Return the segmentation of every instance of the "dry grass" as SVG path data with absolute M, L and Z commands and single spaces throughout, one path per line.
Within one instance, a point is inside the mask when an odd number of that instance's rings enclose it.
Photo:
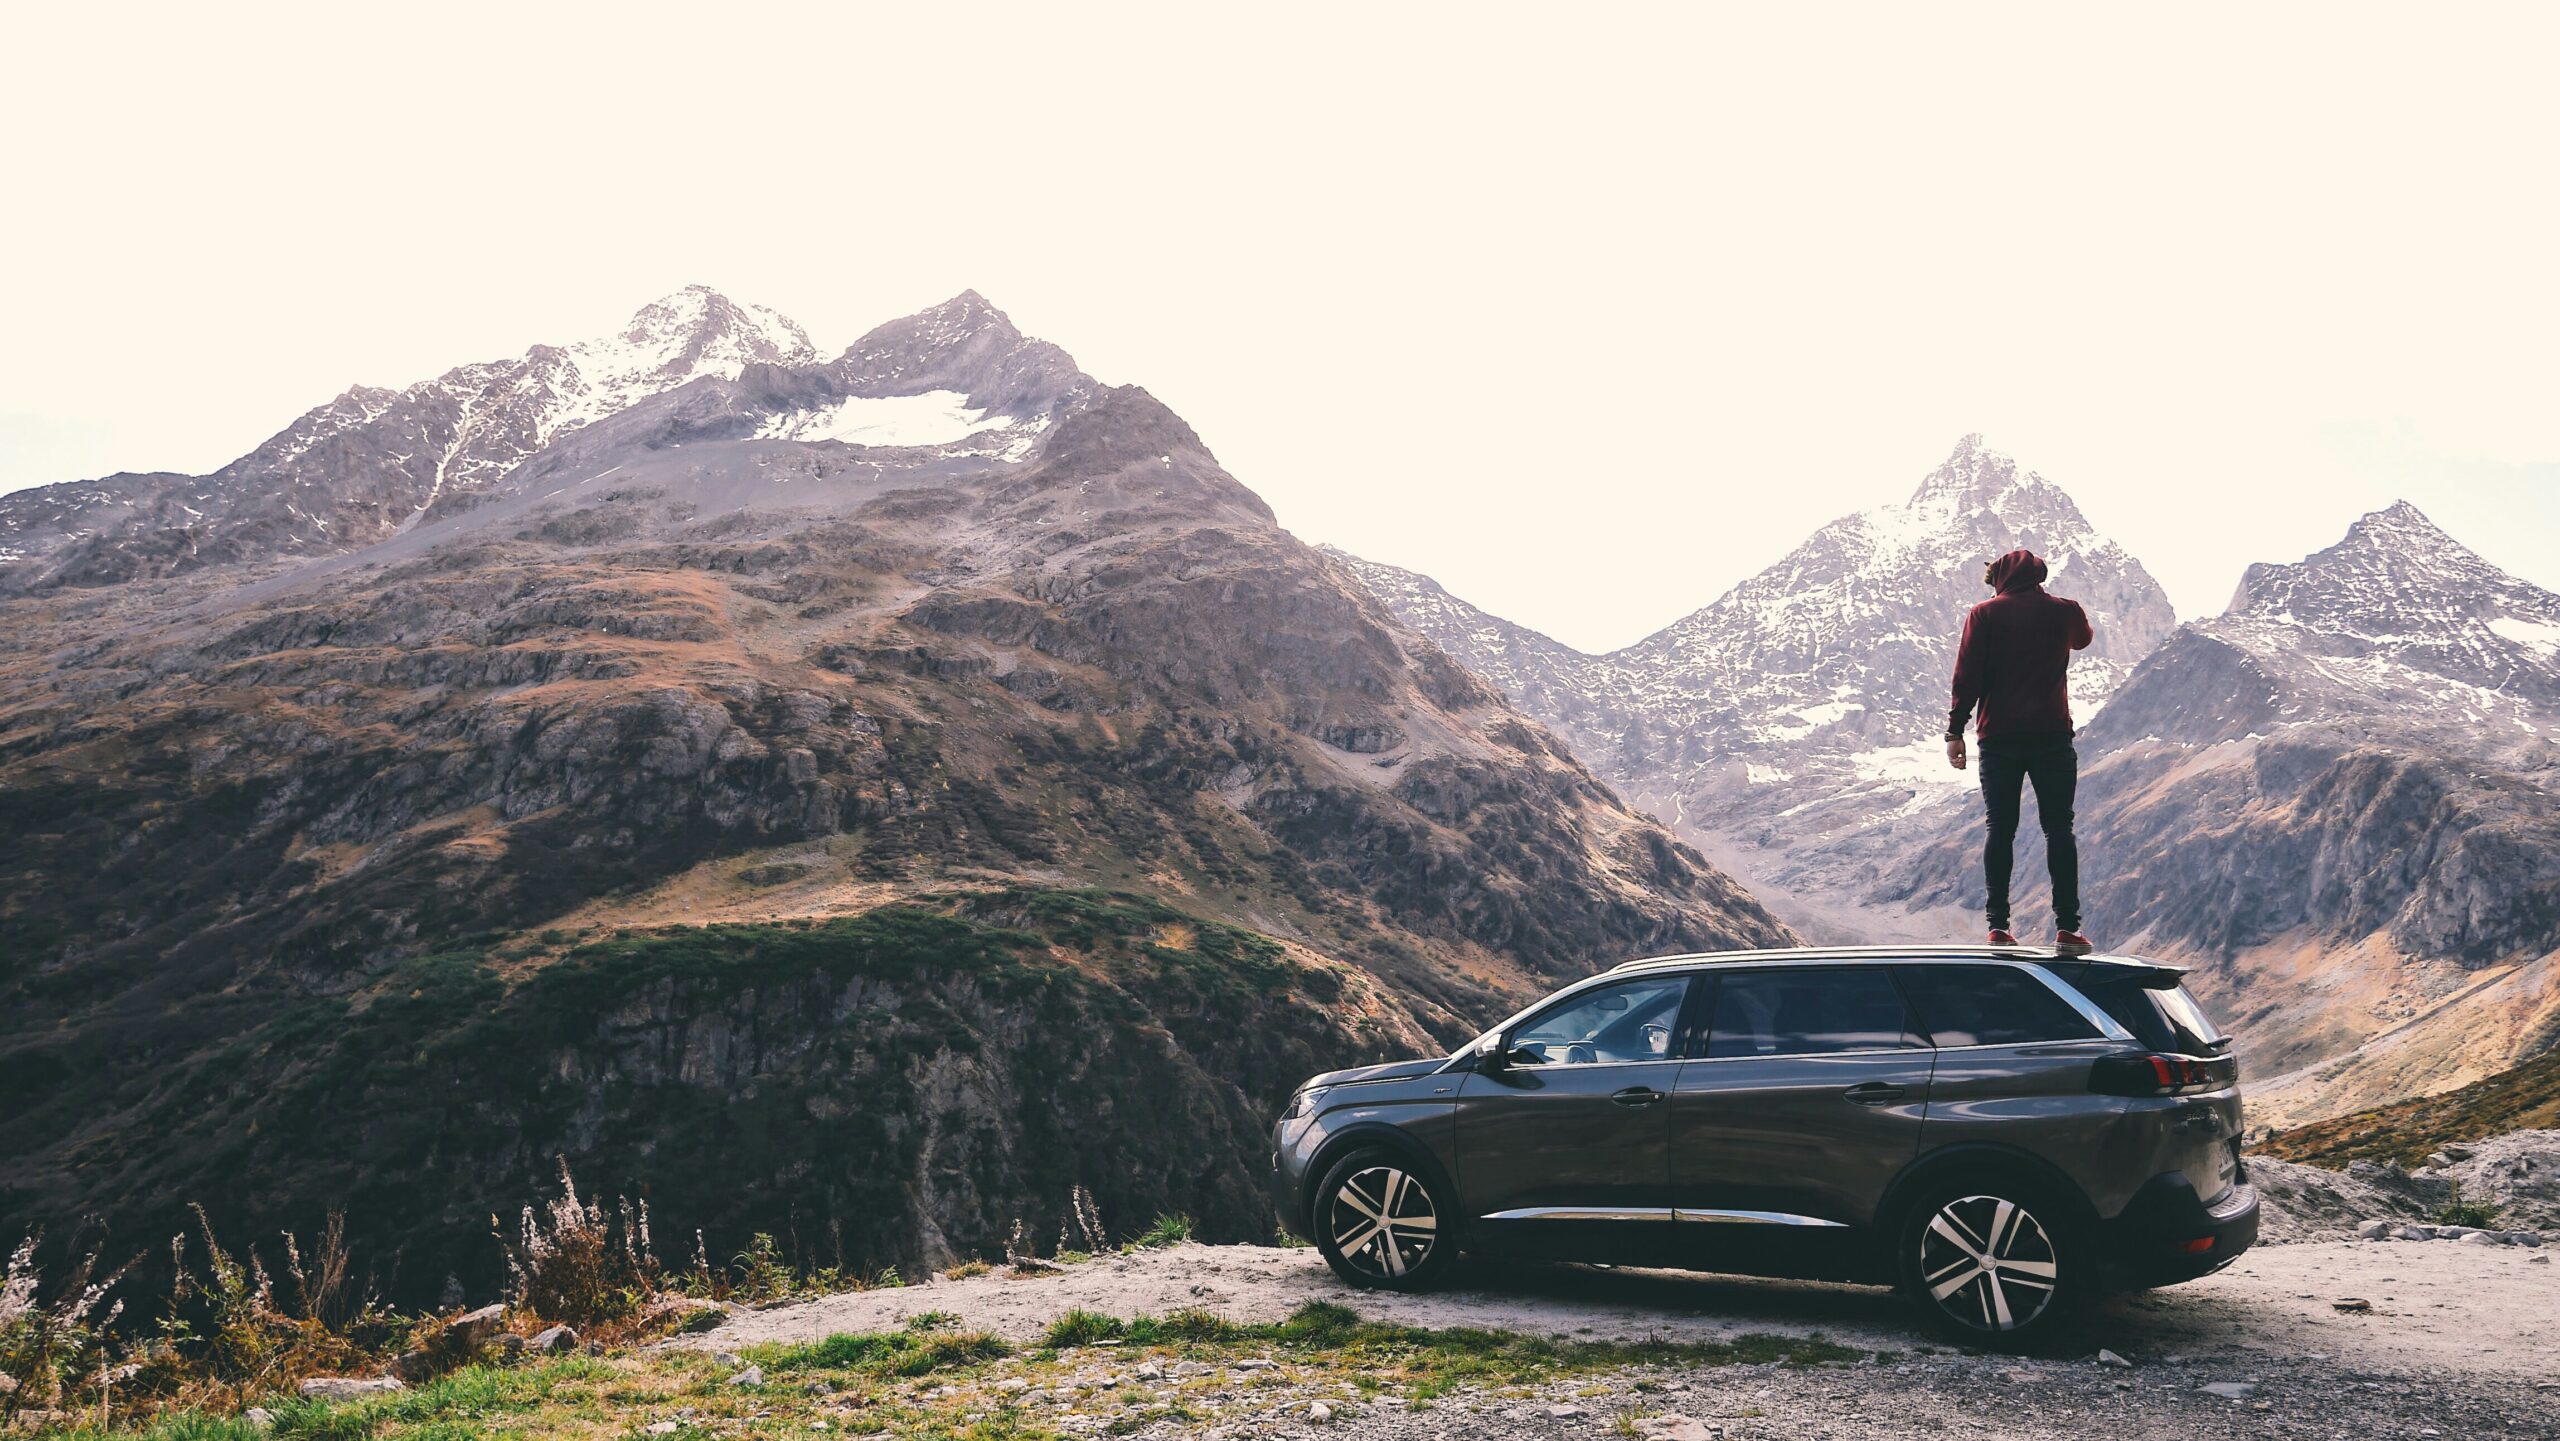
M 715 1268 L 699 1233 L 692 1267 L 672 1274 L 654 1253 L 645 1204 L 583 1198 L 564 1159 L 559 1194 L 523 1208 L 515 1235 L 498 1237 L 510 1278 L 502 1321 L 457 1325 L 458 1310 L 422 1315 L 396 1313 L 358 1280 L 343 1215 L 334 1214 L 317 1238 L 280 1236 L 275 1270 L 255 1248 L 228 1248 L 201 1207 L 193 1231 L 171 1238 L 171 1292 L 141 1327 L 113 1293 L 132 1268 L 103 1272 L 93 1251 L 47 1286 L 38 1260 L 40 1237 L 25 1238 L 0 1276 L 0 1429 L 89 1425 L 123 1434 L 224 1435 L 244 1424 L 227 1419 L 255 1404 L 277 1410 L 279 1431 L 305 1431 L 294 1416 L 313 1420 L 312 1436 L 371 1435 L 395 1416 L 428 1419 L 444 1403 L 411 1399 L 386 1408 L 315 1410 L 293 1399 L 299 1381 L 319 1375 L 374 1375 L 394 1367 L 407 1378 L 480 1378 L 416 1386 L 403 1397 L 531 1395 L 515 1377 L 574 1378 L 577 1369 L 507 1367 L 502 1341 L 566 1323 L 592 1348 L 623 1348 L 718 1314 L 718 1300 L 754 1302 L 899 1283 L 894 1269 L 852 1278 L 831 1269 L 799 1273 L 786 1264 L 771 1237 L 758 1235 L 727 1267 Z

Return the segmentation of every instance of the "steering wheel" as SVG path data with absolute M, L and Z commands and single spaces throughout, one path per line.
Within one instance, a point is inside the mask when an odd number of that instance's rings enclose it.
M 1596 1049 L 1588 1042 L 1573 1042 L 1568 1049 L 1568 1064 L 1583 1065 L 1595 1064 L 1597 1060 Z

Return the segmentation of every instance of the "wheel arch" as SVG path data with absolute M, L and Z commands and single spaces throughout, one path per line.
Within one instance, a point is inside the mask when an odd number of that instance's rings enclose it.
M 1424 1177 L 1439 1195 L 1448 1197 L 1448 1223 L 1462 1228 L 1465 1221 L 1453 1177 L 1429 1147 L 1405 1131 L 1380 1121 L 1358 1122 L 1327 1140 L 1314 1155 L 1305 1171 L 1306 1180 L 1294 1204 L 1309 1237 L 1316 1235 L 1314 1211 L 1324 1178 L 1341 1159 L 1360 1150 L 1379 1149 L 1396 1155 Z
M 2100 1218 L 2082 1188 L 2063 1169 L 2028 1151 L 1988 1142 L 1963 1142 L 1923 1153 L 1906 1166 L 1888 1187 L 1875 1212 L 1874 1235 L 1888 1247 L 1900 1233 L 1912 1204 L 1934 1187 L 1961 1177 L 2005 1179 L 2050 1195 L 2063 1205 L 2068 1220 L 2086 1233 Z

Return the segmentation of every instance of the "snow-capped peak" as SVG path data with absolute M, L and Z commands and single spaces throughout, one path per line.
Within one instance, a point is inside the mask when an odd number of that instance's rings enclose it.
M 799 362 L 815 358 L 814 348 L 800 325 L 766 306 L 738 304 L 712 288 L 697 283 L 641 308 L 617 338 L 631 346 L 669 346 L 705 356 L 712 364 L 753 361 Z
M 894 355 L 915 363 L 925 363 L 941 355 L 973 345 L 981 350 L 1002 348 L 1020 343 L 1024 339 L 1007 316 L 973 290 L 966 290 L 951 299 L 914 314 L 883 323 L 864 335 L 847 351 L 844 359 L 855 363 L 872 362 Z
M 2379 622 L 2441 622 L 2497 595 L 2549 598 L 2549 593 L 2511 576 L 2453 538 L 2406 500 L 2358 518 L 2339 542 L 2292 564 L 2260 563 L 2247 568 L 2227 615 L 2281 621 L 2317 630 L 2370 629 Z
M 1951 506 L 1987 507 L 1998 504 L 2003 496 L 2024 486 L 2052 491 L 2058 497 L 2061 492 L 2032 471 L 2023 474 L 2012 457 L 1986 447 L 1979 432 L 1964 435 L 1944 462 L 1923 479 L 1909 501 L 1910 510 L 1945 509 Z
M 2301 674 L 2293 719 L 2404 705 L 2421 698 L 2439 714 L 2494 718 L 2524 706 L 2528 729 L 2549 724 L 2549 708 L 2560 704 L 2560 596 L 2505 572 L 2440 529 L 2414 506 L 2401 502 L 2361 517 L 2338 543 L 2294 563 L 2250 566 L 2228 611 L 2198 628 L 2254 654 L 2264 668 Z

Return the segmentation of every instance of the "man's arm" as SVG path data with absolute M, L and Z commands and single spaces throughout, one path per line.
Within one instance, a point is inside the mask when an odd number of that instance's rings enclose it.
M 1946 734 L 1948 760 L 1952 767 L 1961 770 L 1966 764 L 1963 729 L 1983 691 L 1983 668 L 1976 635 L 1976 612 L 1969 612 L 1960 638 L 1952 688 L 1951 704 Z
M 1984 689 L 1983 663 L 1977 639 L 1976 614 L 1969 612 L 1960 639 L 1953 680 L 1950 711 L 1946 734 L 1951 739 L 1960 738 L 1967 722 Z
M 2093 642 L 2094 632 L 2085 610 L 2076 602 L 2067 602 L 2071 607 L 2070 648 L 2074 650 L 2086 649 Z

